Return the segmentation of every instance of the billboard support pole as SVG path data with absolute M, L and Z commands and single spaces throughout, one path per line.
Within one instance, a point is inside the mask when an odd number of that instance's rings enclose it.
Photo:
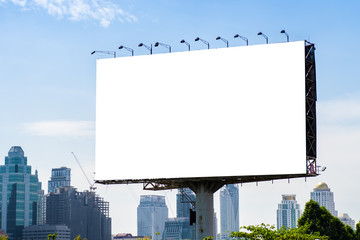
M 215 237 L 214 226 L 214 209 L 213 194 L 225 184 L 221 182 L 203 181 L 198 182 L 193 182 L 189 183 L 190 189 L 195 192 L 196 196 L 196 240 L 202 240 L 206 237 Z

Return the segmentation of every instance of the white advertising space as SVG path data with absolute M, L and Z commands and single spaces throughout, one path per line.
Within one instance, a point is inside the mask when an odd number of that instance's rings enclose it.
M 306 173 L 305 73 L 305 41 L 294 42 L 171 53 L 97 60 L 96 107 L 96 180 L 116 180 L 232 176 L 287 174 L 297 174 Z

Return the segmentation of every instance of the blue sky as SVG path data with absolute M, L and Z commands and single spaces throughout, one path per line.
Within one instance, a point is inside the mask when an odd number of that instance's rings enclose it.
M 309 198 L 310 192 L 317 182 L 324 180 L 335 193 L 336 209 L 340 212 L 347 212 L 356 222 L 360 220 L 360 207 L 357 200 L 360 196 L 360 189 L 355 186 L 359 182 L 360 138 L 360 84 L 358 72 L 360 65 L 358 58 L 360 51 L 359 43 L 360 35 L 358 28 L 360 3 L 356 1 L 315 1 L 311 2 L 297 1 L 206 1 L 170 0 L 164 1 L 113 0 L 109 1 L 89 0 L 0 0 L 0 111 L 0 158 L 4 158 L 11 146 L 16 145 L 22 146 L 32 166 L 38 170 L 45 189 L 52 167 L 68 166 L 72 168 L 73 185 L 82 190 L 88 187 L 85 178 L 69 152 L 74 152 L 90 175 L 94 170 L 95 72 L 95 59 L 110 56 L 90 55 L 93 50 L 116 50 L 118 56 L 127 56 L 130 52 L 117 50 L 120 44 L 135 49 L 135 55 L 149 54 L 146 49 L 136 47 L 141 42 L 149 45 L 158 41 L 172 45 L 173 51 L 186 51 L 186 46 L 178 42 L 182 39 L 188 40 L 192 49 L 202 49 L 206 46 L 193 40 L 200 37 L 210 42 L 210 48 L 226 47 L 224 42 L 214 40 L 218 35 L 229 40 L 230 46 L 245 45 L 240 39 L 232 39 L 235 33 L 249 38 L 249 44 L 264 44 L 264 39 L 256 34 L 261 31 L 267 35 L 270 43 L 285 41 L 285 36 L 279 32 L 284 29 L 289 33 L 291 41 L 307 40 L 316 44 L 316 52 L 318 99 L 318 158 L 320 165 L 327 165 L 327 170 L 316 179 L 281 181 L 273 183 L 247 184 L 240 188 L 240 225 L 262 223 L 276 224 L 276 206 L 281 200 L 281 193 L 295 193 L 302 207 Z M 110 202 L 114 233 L 129 232 L 136 234 L 136 209 L 140 194 L 155 194 L 151 192 L 142 192 L 139 185 L 127 186 L 98 186 L 99 193 Z M 175 211 L 174 191 L 154 193 L 167 196 L 170 214 Z M 154 53 L 166 52 L 166 48 L 155 48 Z M 214 209 L 218 211 L 217 201 Z

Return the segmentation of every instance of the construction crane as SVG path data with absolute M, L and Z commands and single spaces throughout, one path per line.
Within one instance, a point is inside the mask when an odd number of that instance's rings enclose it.
M 71 153 L 75 159 L 84 175 L 86 178 L 89 184 L 90 192 L 95 191 L 96 189 L 96 187 L 94 187 L 95 182 L 93 183 L 91 183 L 91 182 L 83 169 L 75 154 L 72 151 Z

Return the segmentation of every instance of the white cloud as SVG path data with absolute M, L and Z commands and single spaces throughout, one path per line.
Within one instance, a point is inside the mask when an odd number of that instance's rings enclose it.
M 43 136 L 62 137 L 82 137 L 93 136 L 95 135 L 94 126 L 95 126 L 94 122 L 88 121 L 41 121 L 39 122 L 27 123 L 23 123 L 22 126 L 25 131 L 33 135 Z
M 28 0 L 12 0 L 10 1 L 17 5 L 24 7 L 26 5 L 27 1 Z
M 104 27 L 109 26 L 112 22 L 117 20 L 121 22 L 125 21 L 132 22 L 137 22 L 137 17 L 127 12 L 126 12 L 117 5 L 109 1 L 95 0 L 0 0 L 0 2 L 10 2 L 23 8 L 29 9 L 34 8 L 41 8 L 47 11 L 48 14 L 59 18 L 63 18 L 64 17 L 74 21 L 79 21 L 94 20 L 100 23 Z
M 327 125 L 331 124 L 332 125 L 355 125 L 360 124 L 360 97 L 349 97 L 349 98 L 334 100 L 322 102 L 318 102 L 318 107 L 317 109 L 319 121 Z

